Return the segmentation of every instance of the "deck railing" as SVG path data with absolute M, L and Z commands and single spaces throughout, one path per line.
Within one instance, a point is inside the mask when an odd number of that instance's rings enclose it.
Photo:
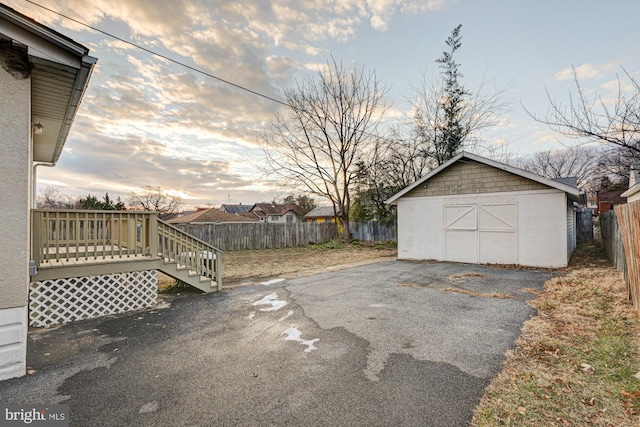
M 217 282 L 220 288 L 222 275 L 221 262 L 222 251 L 157 218 L 156 212 L 125 211 L 53 210 L 37 209 L 33 211 L 32 232 L 32 256 L 37 268 L 62 266 L 79 261 L 89 261 L 99 263 L 115 263 L 140 258 L 166 263 L 174 263 L 193 272 Z
M 76 210 L 47 210 L 39 209 L 33 211 L 32 248 L 32 257 L 38 267 L 44 262 L 52 263 L 77 260 L 120 259 L 135 256 L 151 256 L 155 253 L 154 248 L 156 240 L 149 237 L 153 235 L 158 214 L 151 212 L 104 211 Z
M 222 254 L 221 250 L 209 244 L 186 233 L 180 229 L 163 221 L 159 220 L 157 222 L 159 241 L 158 243 L 160 256 L 164 259 L 184 266 L 190 270 L 198 273 L 202 276 L 210 278 L 215 281 L 221 284 L 222 266 L 221 262 Z

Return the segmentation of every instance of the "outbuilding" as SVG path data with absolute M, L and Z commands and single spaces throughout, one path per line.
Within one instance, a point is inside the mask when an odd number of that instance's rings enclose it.
M 561 267 L 566 266 L 576 246 L 576 227 L 574 202 L 582 201 L 584 195 L 576 186 L 568 184 L 566 180 L 558 181 L 542 177 L 500 162 L 469 153 L 463 152 L 390 198 L 386 203 L 398 205 L 398 259 L 432 260 L 487 264 L 511 264 L 540 267 Z

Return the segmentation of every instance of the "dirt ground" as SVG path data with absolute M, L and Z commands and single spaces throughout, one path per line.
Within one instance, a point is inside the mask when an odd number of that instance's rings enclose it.
M 239 286 L 250 285 L 274 278 L 293 278 L 328 271 L 332 271 L 372 262 L 393 259 L 397 256 L 397 249 L 389 244 L 380 243 L 374 244 L 361 243 L 357 244 L 331 242 L 327 244 L 295 248 L 243 251 L 228 251 L 223 254 L 223 288 L 228 290 Z M 160 276 L 160 288 L 170 285 L 176 281 L 168 277 Z

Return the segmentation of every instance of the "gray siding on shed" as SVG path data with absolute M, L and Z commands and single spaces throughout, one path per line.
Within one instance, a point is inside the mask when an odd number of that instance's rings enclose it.
M 466 160 L 454 164 L 429 179 L 426 183 L 415 188 L 406 194 L 406 197 L 420 197 L 450 195 L 471 194 L 539 190 L 547 190 L 548 186 L 494 167 L 470 160 Z
M 576 214 L 572 203 L 569 199 L 567 202 L 567 216 L 566 214 L 567 222 L 567 260 L 569 260 L 576 247 Z

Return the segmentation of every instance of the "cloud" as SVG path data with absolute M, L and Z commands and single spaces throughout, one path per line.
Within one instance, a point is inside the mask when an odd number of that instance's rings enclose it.
M 282 106 L 232 86 L 146 53 L 23 1 L 6 0 L 8 5 L 90 47 L 98 62 L 57 168 L 38 171 L 41 182 L 55 182 L 78 195 L 109 192 L 123 197 L 134 188 L 150 185 L 181 193 L 194 202 L 225 203 L 229 194 L 236 194 L 243 203 L 268 200 L 282 190 L 280 183 L 260 176 L 256 171 L 262 160 L 262 154 L 255 146 L 261 132 Z M 387 29 L 394 15 L 424 13 L 446 6 L 451 0 L 408 1 L 394 0 L 311 0 L 303 2 L 288 0 L 228 2 L 224 1 L 145 0 L 49 0 L 46 6 L 223 79 L 280 100 L 284 88 L 291 85 L 295 77 L 324 62 L 330 42 L 343 43 L 355 37 L 364 24 L 382 32 Z M 386 115 L 395 116 L 399 111 L 389 109 Z
M 567 80 L 573 80 L 575 76 L 581 81 L 602 78 L 618 67 L 617 63 L 610 62 L 608 63 L 597 65 L 585 63 L 577 67 L 566 68 L 556 73 L 555 76 L 556 80 L 562 81 Z

